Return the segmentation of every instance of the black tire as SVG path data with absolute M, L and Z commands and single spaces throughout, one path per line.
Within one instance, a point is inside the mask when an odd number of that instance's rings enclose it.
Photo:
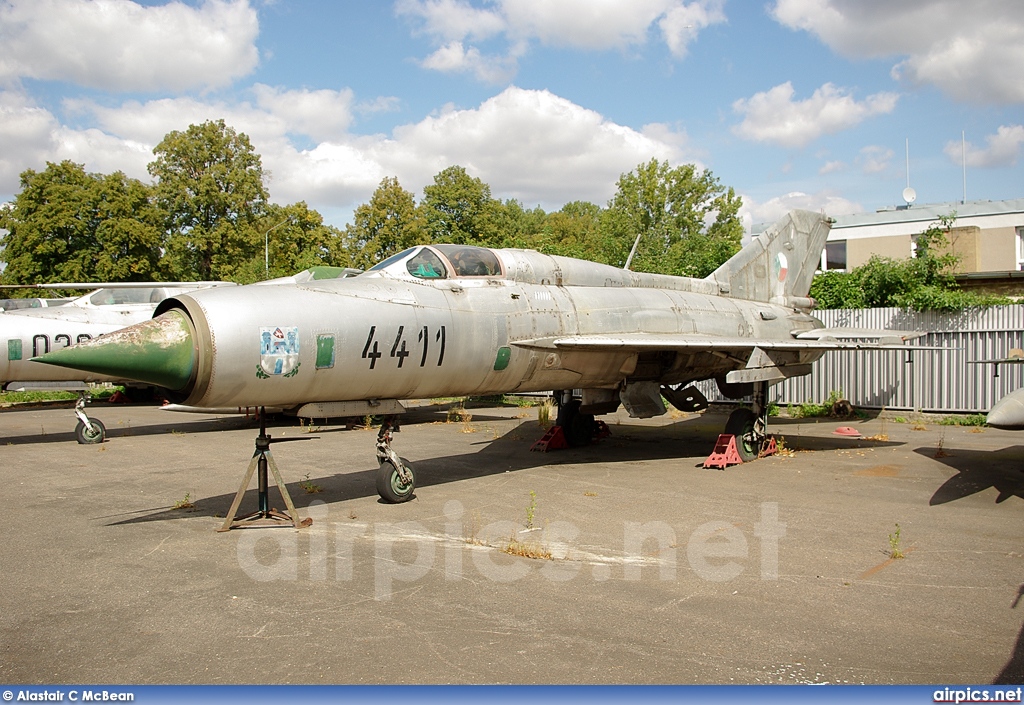
M 76 439 L 79 444 L 95 444 L 102 443 L 105 439 L 106 429 L 102 422 L 97 419 L 90 419 L 93 426 L 91 430 L 81 421 L 78 422 L 75 431 Z
M 732 412 L 725 427 L 724 434 L 735 435 L 738 454 L 743 462 L 747 462 L 757 458 L 760 450 L 759 439 L 755 438 L 754 432 L 756 417 L 753 411 L 747 408 L 739 408 Z
M 594 416 L 590 414 L 583 414 L 579 412 L 581 401 L 574 399 L 560 407 L 555 424 L 561 427 L 566 441 L 570 447 L 582 447 L 590 444 L 596 434 L 596 425 Z
M 577 413 L 572 416 L 568 425 L 562 429 L 567 442 L 571 447 L 580 447 L 588 445 L 592 442 L 596 433 L 596 424 L 594 415 L 590 414 Z
M 563 431 L 569 427 L 573 418 L 577 415 L 581 404 L 580 400 L 573 399 L 563 404 L 559 405 L 555 425 L 562 427 Z
M 390 461 L 386 460 L 381 463 L 376 479 L 376 489 L 381 498 L 388 503 L 401 503 L 412 499 L 415 486 L 415 475 L 411 467 L 406 465 L 412 481 L 407 485 L 402 483 L 397 469 Z

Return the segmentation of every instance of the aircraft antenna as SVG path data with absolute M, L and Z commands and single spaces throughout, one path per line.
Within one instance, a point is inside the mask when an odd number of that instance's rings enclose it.
M 965 135 L 965 131 L 962 130 L 962 158 L 963 180 L 963 199 L 962 203 L 966 205 L 966 198 L 967 194 L 966 187 L 966 158 Z
M 631 262 L 637 250 L 639 242 L 641 238 L 643 233 L 641 231 L 637 236 L 633 244 L 624 267 L 625 271 L 630 269 Z
M 902 195 L 908 207 L 916 200 L 916 192 L 910 185 L 909 153 L 909 138 L 906 139 L 906 162 L 907 184 L 906 188 L 903 190 Z

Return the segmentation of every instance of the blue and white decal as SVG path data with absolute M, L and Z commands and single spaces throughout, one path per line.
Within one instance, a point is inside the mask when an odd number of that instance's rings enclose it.
M 299 364 L 299 330 L 297 326 L 288 327 L 260 327 L 260 364 L 257 370 L 257 376 L 263 378 L 276 375 L 287 377 L 293 376 L 298 372 Z

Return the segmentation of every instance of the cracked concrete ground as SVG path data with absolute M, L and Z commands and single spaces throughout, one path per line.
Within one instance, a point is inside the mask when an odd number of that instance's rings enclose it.
M 717 471 L 700 468 L 727 417 L 719 411 L 635 421 L 618 414 L 608 418 L 612 436 L 586 448 L 536 454 L 529 447 L 541 434 L 535 410 L 508 406 L 474 407 L 465 423 L 446 423 L 446 407 L 423 405 L 411 411 L 394 445 L 418 470 L 417 498 L 403 505 L 382 505 L 374 490 L 374 432 L 331 423 L 302 428 L 290 419 L 271 423 L 273 455 L 309 529 L 255 528 L 216 533 L 252 455 L 255 426 L 243 417 L 174 414 L 147 406 L 96 405 L 89 410 L 110 429 L 107 443 L 87 447 L 74 442 L 74 416 L 67 408 L 24 408 L 0 412 L 0 479 L 6 529 L 0 549 L 0 682 L 21 683 L 975 683 L 1024 681 L 1024 433 L 869 420 L 777 420 L 772 427 L 795 452 Z M 874 441 L 833 435 L 840 425 L 851 425 Z M 255 508 L 255 489 L 249 490 L 242 511 Z M 271 504 L 281 506 L 272 483 Z

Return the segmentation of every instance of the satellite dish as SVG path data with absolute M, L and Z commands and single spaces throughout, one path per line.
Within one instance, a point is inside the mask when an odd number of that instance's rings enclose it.
M 908 205 L 912 204 L 916 199 L 916 192 L 913 188 L 908 186 L 903 190 L 902 195 L 903 198 Z

